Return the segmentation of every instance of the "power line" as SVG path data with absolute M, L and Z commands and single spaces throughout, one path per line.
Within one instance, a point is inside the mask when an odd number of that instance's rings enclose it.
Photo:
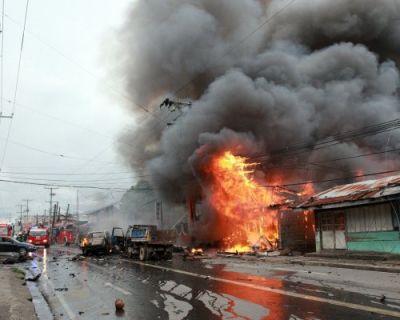
M 60 50 L 51 44 L 44 40 L 39 36 L 29 30 L 26 30 L 26 33 L 30 35 L 45 46 L 49 48 L 65 59 L 67 61 L 76 67 L 77 67 L 86 73 L 93 78 L 101 82 L 109 89 L 120 96 L 127 101 L 138 107 L 143 110 L 146 114 L 150 115 L 156 119 L 160 124 L 165 124 L 156 114 L 141 104 L 136 101 L 134 101 L 124 93 L 115 88 L 109 83 L 103 79 L 101 79 L 94 73 L 89 70 L 73 59 L 69 57 Z M 21 26 L 21 23 L 9 16 L 10 15 L 5 14 L 5 17 L 15 24 Z M 25 24 L 23 28 L 25 29 Z
M 274 150 L 276 151 L 271 151 L 270 155 L 267 154 L 251 158 L 252 160 L 263 159 L 267 160 L 271 157 L 290 154 L 298 154 L 306 152 L 311 152 L 336 145 L 354 140 L 358 138 L 362 138 L 373 135 L 390 131 L 395 130 L 400 128 L 400 119 L 392 120 L 368 126 L 354 130 L 344 132 L 333 135 L 328 136 L 313 144 L 305 143 L 300 141 L 285 148 Z
M 16 82 L 13 101 L 13 105 L 11 115 L 11 120 L 9 124 L 8 129 L 5 145 L 3 155 L 1 159 L 0 168 L 0 172 L 3 167 L 4 161 L 7 153 L 8 143 L 10 135 L 13 122 L 13 118 L 15 113 L 15 109 L 16 107 L 15 103 L 18 91 L 19 83 L 21 68 L 22 55 L 24 44 L 25 31 L 26 27 L 27 18 L 28 14 L 29 0 L 26 0 L 25 16 L 24 17 L 23 29 L 22 33 L 20 50 L 18 63 L 17 72 Z M 3 9 L 3 13 L 4 15 L 4 11 Z
M 394 148 L 396 149 L 392 149 L 384 151 L 380 151 L 362 154 L 338 158 L 324 160 L 316 162 L 306 162 L 301 164 L 293 165 L 274 165 L 265 167 L 268 169 L 275 168 L 283 168 L 281 167 L 290 168 L 304 168 L 308 165 L 320 165 L 320 164 L 345 160 L 360 158 L 365 157 L 393 152 L 400 151 L 400 148 Z M 341 168 L 323 166 L 325 167 L 324 168 L 336 169 L 340 169 Z
M 108 182 L 112 183 L 119 182 L 126 182 L 124 181 L 134 179 L 131 177 L 122 177 L 106 179 L 86 180 L 76 180 L 56 179 L 40 178 L 24 177 L 8 176 L 5 178 L 15 179 L 19 179 L 37 181 L 50 183 L 52 182 L 56 182 L 77 183 L 87 183 L 104 182 Z
M 358 175 L 349 176 L 340 178 L 335 178 L 323 180 L 311 180 L 286 184 L 272 185 L 266 185 L 262 187 L 265 187 L 269 188 L 280 187 L 286 187 L 303 185 L 311 183 L 312 184 L 319 184 L 336 181 L 346 180 L 355 179 L 363 177 L 373 176 L 391 173 L 400 172 L 400 169 L 396 170 L 390 170 L 386 171 L 374 172 Z
M 90 175 L 88 176 L 97 175 L 102 175 L 100 176 L 107 175 L 115 175 L 126 174 L 130 174 L 133 172 L 129 171 L 113 172 L 97 173 L 99 172 L 93 173 L 95 172 L 89 173 L 74 173 L 46 172 L 39 172 L 9 171 L 3 171 L 0 173 L 4 174 L 29 175 L 36 175 L 57 176 L 77 176 L 75 175 L 84 176 Z M 135 176 L 135 178 L 142 177 L 151 176 L 149 175 L 137 175 L 139 176 Z
M 91 160 L 86 158 L 81 158 L 68 155 L 61 153 L 56 153 L 48 151 L 34 147 L 26 145 L 22 143 L 9 139 L 8 142 L 15 145 L 41 153 L 42 153 L 53 156 L 58 157 L 65 159 L 76 160 L 82 161 L 86 161 Z M 112 162 L 101 161 L 97 161 L 95 162 L 107 164 L 111 163 Z
M 84 189 L 90 189 L 107 190 L 111 190 L 125 192 L 129 189 L 124 188 L 112 187 L 106 187 L 82 185 L 59 184 L 54 184 L 25 181 L 8 180 L 4 179 L 0 179 L 0 182 L 18 184 L 30 185 L 45 186 L 63 187 L 67 188 Z

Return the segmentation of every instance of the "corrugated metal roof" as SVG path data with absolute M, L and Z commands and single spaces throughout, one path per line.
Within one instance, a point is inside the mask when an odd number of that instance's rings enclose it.
M 355 202 L 361 202 L 365 203 L 366 200 L 377 200 L 382 197 L 400 194 L 400 175 L 397 175 L 374 180 L 370 180 L 337 186 L 324 191 L 315 195 L 299 206 L 299 208 L 323 208 L 326 206 L 332 207 L 332 205 L 337 204 L 343 207 L 346 202 L 350 205 L 348 206 L 355 205 Z

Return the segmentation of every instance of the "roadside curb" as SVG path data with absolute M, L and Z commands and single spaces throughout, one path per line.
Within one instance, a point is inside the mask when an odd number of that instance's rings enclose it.
M 360 264 L 340 262 L 327 261 L 309 260 L 290 260 L 289 263 L 294 264 L 314 266 L 324 266 L 328 267 L 341 268 L 361 270 L 372 271 L 392 273 L 400 273 L 400 267 L 382 266 L 371 265 L 365 264 Z

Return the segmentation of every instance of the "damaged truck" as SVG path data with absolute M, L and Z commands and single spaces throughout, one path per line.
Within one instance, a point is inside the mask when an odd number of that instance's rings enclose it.
M 155 225 L 132 225 L 128 227 L 125 237 L 124 249 L 129 258 L 138 257 L 141 262 L 150 259 L 165 259 L 167 260 L 172 258 L 173 247 L 176 241 L 176 234 L 175 230 L 158 230 Z

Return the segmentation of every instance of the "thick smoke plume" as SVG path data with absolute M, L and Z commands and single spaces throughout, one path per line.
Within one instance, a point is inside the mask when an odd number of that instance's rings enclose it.
M 322 139 L 344 132 L 399 118 L 400 3 L 390 0 L 300 0 L 294 1 L 216 0 L 148 0 L 135 3 L 117 36 L 119 42 L 117 71 L 126 84 L 126 91 L 132 103 L 129 107 L 141 120 L 122 138 L 134 147 L 130 148 L 121 144 L 121 152 L 134 170 L 146 171 L 157 190 L 169 201 L 181 202 L 188 197 L 199 196 L 202 179 L 197 166 L 199 151 L 206 144 L 209 151 L 234 145 L 243 145 L 238 154 L 260 159 L 267 176 L 283 176 L 285 182 L 348 176 L 360 169 L 370 171 L 398 168 L 397 154 L 390 152 L 385 154 L 324 163 L 327 160 L 396 148 L 399 144 L 399 130 L 342 142 L 332 147 L 313 150 L 313 146 Z M 164 97 L 193 101 L 191 107 L 174 115 L 158 108 Z M 280 152 L 300 142 L 309 146 L 305 153 Z M 143 112 L 137 105 L 146 106 L 150 113 Z M 176 117 L 173 126 L 165 125 Z

